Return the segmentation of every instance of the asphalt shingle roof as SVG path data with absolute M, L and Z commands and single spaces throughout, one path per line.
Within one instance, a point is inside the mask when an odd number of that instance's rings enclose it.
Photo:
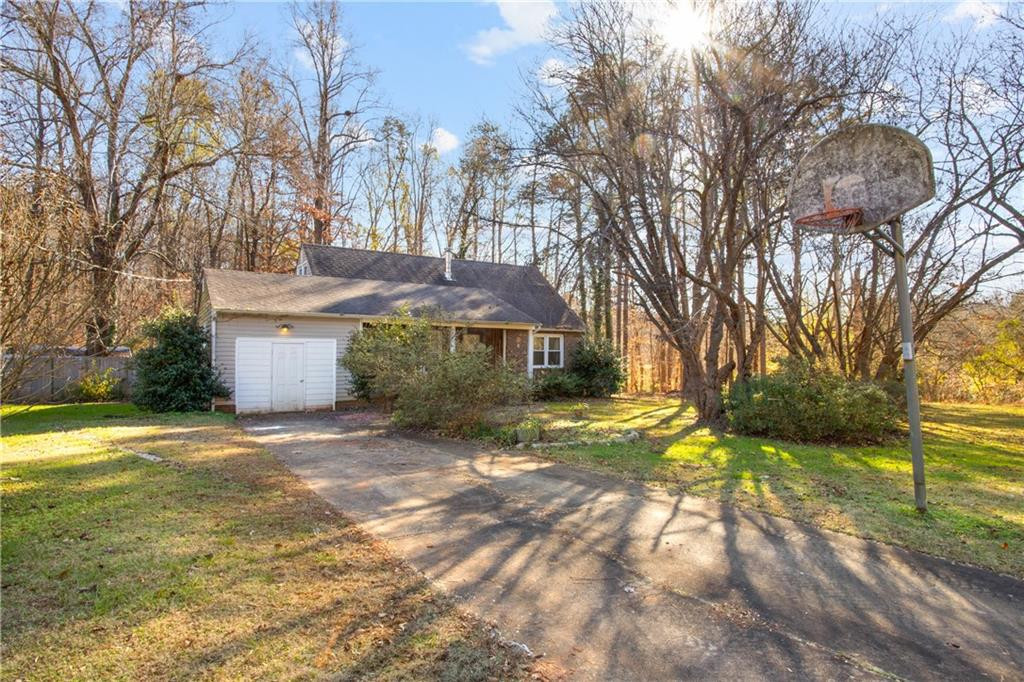
M 469 291 L 488 292 L 505 303 L 521 311 L 541 324 L 543 328 L 584 330 L 584 324 L 536 267 L 501 264 L 455 259 L 452 264 L 453 282 L 444 278 L 444 258 L 391 253 L 303 243 L 302 248 L 311 272 L 315 275 L 372 281 L 403 282 Z
M 439 286 L 421 283 L 321 276 L 306 276 L 211 269 L 205 269 L 205 275 L 208 295 L 213 309 L 260 313 L 321 313 L 374 316 L 391 314 L 403 307 L 413 311 L 434 308 L 439 309 L 455 322 L 493 322 L 537 324 L 538 320 L 483 289 L 455 286 Z

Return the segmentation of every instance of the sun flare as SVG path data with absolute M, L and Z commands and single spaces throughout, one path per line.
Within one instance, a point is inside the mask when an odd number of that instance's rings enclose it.
M 653 18 L 653 25 L 667 47 L 675 51 L 682 52 L 701 47 L 709 42 L 711 26 L 710 18 L 706 12 L 697 8 L 690 2 L 686 0 L 680 0 L 676 2 L 664 3 L 660 9 Z

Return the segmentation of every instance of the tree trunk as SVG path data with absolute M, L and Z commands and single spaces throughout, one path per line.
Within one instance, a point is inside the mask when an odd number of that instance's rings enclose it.
M 612 245 L 603 241 L 603 245 L 605 248 L 605 252 L 603 260 L 603 271 L 602 275 L 604 295 L 603 305 L 604 325 L 604 336 L 607 341 L 612 342 L 613 338 L 612 292 L 611 268 L 612 262 L 611 249 Z
M 116 275 L 111 269 L 102 269 L 97 267 L 91 273 L 90 290 L 90 305 L 91 311 L 86 322 L 86 351 L 88 355 L 106 355 L 114 347 L 116 324 L 114 314 L 116 303 Z

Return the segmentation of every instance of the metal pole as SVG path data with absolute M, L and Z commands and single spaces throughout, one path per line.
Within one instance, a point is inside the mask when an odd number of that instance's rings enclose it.
M 904 381 L 906 391 L 916 509 L 921 512 L 927 511 L 920 407 L 913 335 L 913 325 L 901 217 L 890 222 L 894 246 L 895 274 L 898 293 L 899 312 L 902 341 L 902 355 L 904 362 Z

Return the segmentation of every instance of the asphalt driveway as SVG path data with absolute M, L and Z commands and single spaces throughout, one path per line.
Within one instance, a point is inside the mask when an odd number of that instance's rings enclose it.
M 468 444 L 407 438 L 390 433 L 373 412 L 345 412 L 315 415 L 276 415 L 244 420 L 244 427 L 316 492 L 391 545 L 395 551 L 511 639 L 542 655 L 548 674 L 576 679 L 791 678 L 1024 679 L 1024 581 L 697 498 L 687 497 L 523 455 L 493 452 Z

